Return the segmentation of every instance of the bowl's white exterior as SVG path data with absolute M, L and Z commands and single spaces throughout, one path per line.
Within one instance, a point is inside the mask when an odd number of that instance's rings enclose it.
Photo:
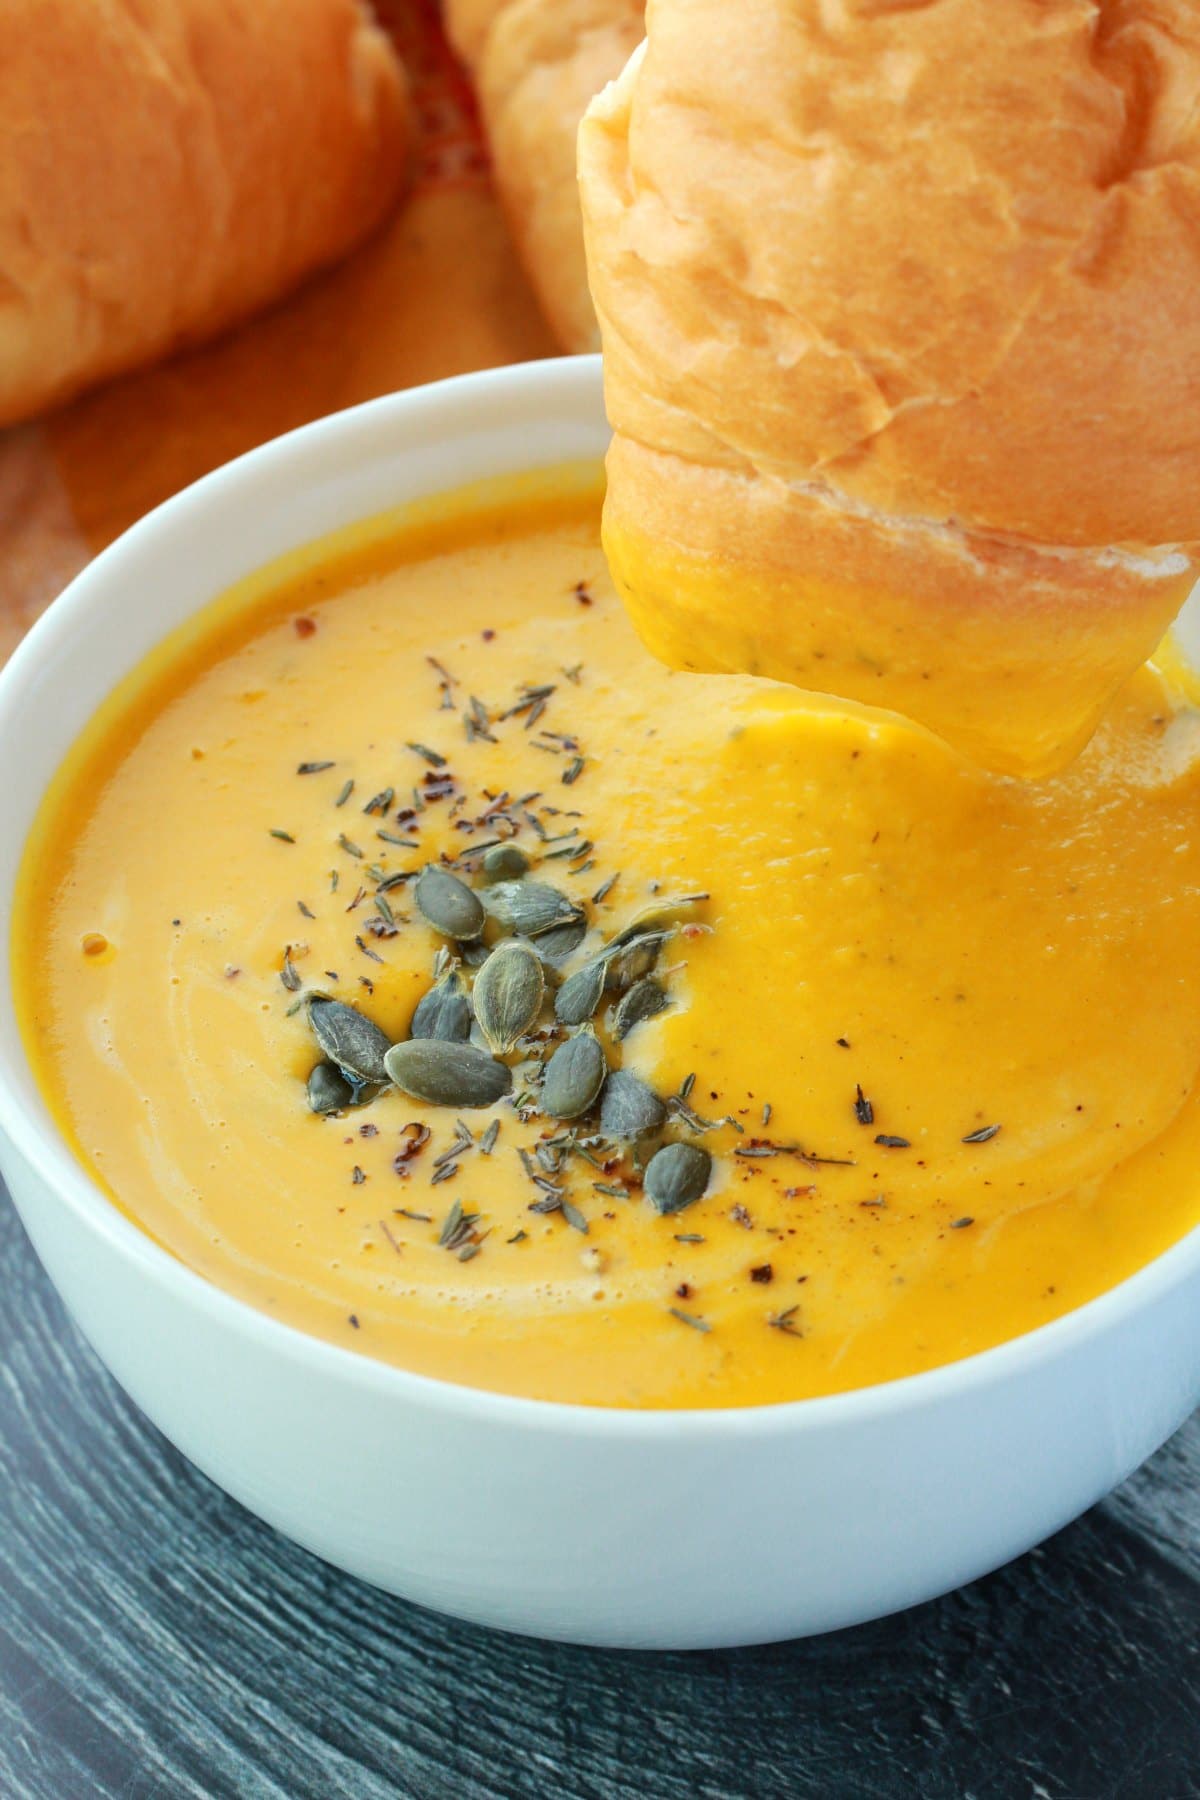
M 60 1139 L 38 1094 L 10 1013 L 0 1019 L 0 1162 L 39 1255 L 85 1334 L 131 1396 L 190 1459 L 254 1511 L 330 1561 L 397 1593 L 482 1623 L 602 1645 L 698 1647 L 768 1640 L 845 1625 L 920 1601 L 993 1568 L 1068 1521 L 1136 1467 L 1200 1401 L 1200 1231 L 1092 1305 L 1013 1343 L 923 1376 L 833 1399 L 729 1412 L 634 1413 L 528 1402 L 424 1380 L 303 1336 L 211 1287 L 156 1247 L 105 1200 Z M 235 580 L 303 541 L 405 500 L 491 475 L 602 452 L 606 439 L 597 360 L 577 359 L 471 376 L 381 400 L 305 428 L 217 472 L 146 518 L 84 571 L 32 632 L 0 679 L 0 931 L 8 942 L 12 887 L 24 839 L 50 775 L 108 689 L 167 631 Z

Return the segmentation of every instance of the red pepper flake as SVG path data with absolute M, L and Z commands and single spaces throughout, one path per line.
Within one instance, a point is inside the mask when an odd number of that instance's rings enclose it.
M 481 633 L 482 640 L 487 643 L 494 641 L 496 634 L 495 630 L 491 628 L 484 628 Z
M 593 604 L 593 597 L 590 593 L 585 583 L 581 580 L 575 584 L 574 592 L 576 599 L 582 606 L 589 607 Z
M 769 1284 L 773 1278 L 773 1267 L 768 1263 L 751 1268 L 749 1272 L 751 1281 L 760 1284 Z
M 315 620 L 307 615 L 296 616 L 293 622 L 294 628 L 298 637 L 302 639 L 308 639 L 315 635 L 318 628 Z M 357 1325 L 356 1320 L 351 1321 Z

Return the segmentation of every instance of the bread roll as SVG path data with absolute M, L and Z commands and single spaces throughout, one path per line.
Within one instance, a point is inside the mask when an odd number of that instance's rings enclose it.
M 647 642 L 674 664 L 701 669 L 743 668 L 906 712 L 996 768 L 1034 775 L 1064 764 L 1089 736 L 1116 686 L 1155 646 L 1192 583 L 1200 529 L 1200 9 L 1189 0 L 740 0 L 650 0 L 647 47 L 590 107 L 580 135 L 580 171 L 592 286 L 601 325 L 613 425 L 605 536 L 614 570 Z
M 7 9 L 0 67 L 0 425 L 19 419 L 92 383 L 209 335 L 281 295 L 304 275 L 345 252 L 392 206 L 402 179 L 408 128 L 407 86 L 388 40 L 356 0 L 14 0 Z
M 572 351 L 598 348 L 597 326 L 587 284 L 576 176 L 576 134 L 586 104 L 622 67 L 643 34 L 644 0 L 447 0 L 446 19 L 450 37 L 476 79 L 499 189 L 514 239 L 543 309 L 561 345 Z

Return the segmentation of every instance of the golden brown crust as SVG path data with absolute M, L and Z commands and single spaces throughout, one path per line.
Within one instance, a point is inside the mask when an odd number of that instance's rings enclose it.
M 585 228 L 612 424 L 605 540 L 619 585 L 650 647 L 684 667 L 745 668 L 907 712 L 996 768 L 1032 773 L 1060 765 L 1085 741 L 1121 678 L 1151 652 L 1188 588 L 1200 526 L 1200 11 L 1189 0 L 777 0 L 649 0 L 646 46 L 588 110 L 578 139 Z
M 1189 0 L 847 0 L 835 9 L 813 0 L 651 0 L 646 56 L 591 107 L 581 137 L 581 176 L 615 427 L 693 461 L 787 480 L 816 478 L 879 509 L 1072 546 L 1200 540 L 1200 152 L 1200 9 Z
M 644 0 L 447 0 L 447 25 L 454 44 L 475 74 L 501 195 L 520 254 L 556 336 L 566 350 L 590 350 L 598 347 L 598 333 L 588 287 L 577 192 L 575 145 L 578 125 L 588 101 L 618 73 L 643 34 Z
M 356 0 L 70 0 L 19 0 L 0 58 L 0 425 L 24 416 L 89 384 L 213 333 L 279 296 L 306 274 L 343 253 L 371 229 L 393 202 L 402 181 L 409 126 L 407 86 L 389 42 Z

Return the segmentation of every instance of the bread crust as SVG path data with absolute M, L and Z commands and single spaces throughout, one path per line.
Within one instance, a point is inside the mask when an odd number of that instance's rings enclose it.
M 607 402 L 616 437 L 608 500 L 609 532 L 649 541 L 648 522 L 682 553 L 723 571 L 731 607 L 742 575 L 758 585 L 761 632 L 788 637 L 788 609 L 824 575 L 844 593 L 848 545 L 871 593 L 924 567 L 920 604 L 960 625 L 976 612 L 1037 619 L 1060 651 L 1101 617 L 1131 666 L 1150 652 L 1179 599 L 1200 535 L 1200 8 L 1182 0 L 743 0 L 649 0 L 647 45 L 589 109 L 580 134 L 580 173 L 592 287 L 603 335 Z M 987 559 L 946 560 L 947 530 L 987 543 Z M 1110 655 L 1089 718 L 1112 690 Z M 1045 552 L 1036 584 L 1026 587 L 1030 556 Z M 643 585 L 638 602 L 645 620 L 658 600 Z M 1039 650 L 1031 627 L 1024 650 L 1031 665 Z
M 384 216 L 402 185 L 409 126 L 407 84 L 390 42 L 356 0 L 45 0 L 19 0 L 10 13 L 0 65 L 0 424 L 11 423 L 100 380 L 213 334 L 280 296 L 308 273 L 344 253 Z
M 565 349 L 584 352 L 599 347 L 598 329 L 588 287 L 576 177 L 576 133 L 586 105 L 621 69 L 643 34 L 644 0 L 447 0 L 446 21 L 453 43 L 475 76 L 502 202 L 520 255 L 556 337 Z

